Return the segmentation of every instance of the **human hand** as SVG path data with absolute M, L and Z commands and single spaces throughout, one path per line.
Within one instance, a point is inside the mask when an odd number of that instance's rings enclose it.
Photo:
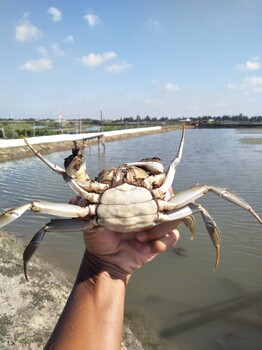
M 179 233 L 176 228 L 177 228 L 180 222 L 176 221 L 177 222 L 164 223 L 149 229 L 137 232 L 133 232 L 123 233 L 106 230 L 99 230 L 93 233 L 84 232 L 84 240 L 87 252 L 86 253 L 95 263 L 100 270 L 107 270 L 113 277 L 122 277 L 131 274 L 133 270 L 137 269 L 153 259 L 158 255 L 174 246 L 179 238 Z
M 145 230 L 133 232 L 126 232 L 126 233 L 100 229 L 91 233 L 88 231 L 83 232 L 86 249 L 84 260 L 86 260 L 86 266 L 94 266 L 94 274 L 97 271 L 107 271 L 112 277 L 121 278 L 126 280 L 127 276 L 131 275 L 132 271 L 139 268 L 148 262 L 152 260 L 161 253 L 169 249 L 175 245 L 179 237 L 179 233 L 177 229 L 180 223 L 180 220 L 172 222 L 166 222 Z M 70 202 L 83 206 L 85 205 L 85 200 L 75 198 Z

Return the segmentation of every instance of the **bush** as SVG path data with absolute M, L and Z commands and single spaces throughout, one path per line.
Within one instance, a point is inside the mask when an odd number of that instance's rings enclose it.
M 5 138 L 10 139 L 20 138 L 19 137 L 19 136 L 17 132 L 15 132 L 17 131 L 10 128 L 5 128 Z

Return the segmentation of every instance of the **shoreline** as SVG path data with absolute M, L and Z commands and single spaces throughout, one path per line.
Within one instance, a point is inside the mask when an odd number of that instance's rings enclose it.
M 29 148 L 25 144 L 25 146 L 14 147 L 2 148 L 0 146 L 0 163 L 27 158 L 28 157 L 35 156 Z M 160 133 L 163 133 L 176 130 L 179 130 L 182 126 L 176 125 L 171 127 L 163 127 L 157 130 L 150 130 L 141 132 L 137 131 L 137 132 L 128 133 L 113 135 L 105 135 L 105 143 L 128 138 L 133 137 L 138 137 Z M 34 145 L 35 148 L 43 154 L 48 154 L 61 151 L 71 150 L 73 142 L 71 141 L 63 141 L 61 142 L 57 142 L 43 143 Z M 98 144 L 96 139 L 89 139 L 88 142 L 88 147 L 94 145 Z

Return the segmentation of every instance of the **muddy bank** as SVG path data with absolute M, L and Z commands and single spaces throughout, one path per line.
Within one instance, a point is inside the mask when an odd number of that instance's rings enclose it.
M 0 163 L 3 162 L 13 160 L 22 159 L 33 155 L 32 151 L 26 146 L 22 146 L 19 147 L 0 148 Z M 72 141 L 67 141 L 63 142 L 58 142 L 39 144 L 34 147 L 43 154 L 49 154 L 55 152 L 67 150 L 71 151 L 72 145 Z M 179 128 L 182 126 L 173 126 L 171 127 L 162 127 L 160 130 L 139 132 L 130 134 L 126 134 L 111 136 L 106 137 L 105 143 L 110 142 L 121 139 L 124 139 L 132 137 L 138 137 L 151 134 L 160 133 L 171 131 Z M 97 144 L 97 139 L 92 139 L 88 141 L 88 145 L 93 145 Z
M 42 349 L 47 341 L 66 302 L 72 287 L 72 283 L 67 279 L 65 274 L 41 259 L 34 257 L 30 263 L 30 281 L 26 284 L 23 272 L 22 261 L 23 247 L 21 243 L 14 237 L 5 233 L 0 233 L 0 342 L 0 350 L 12 349 L 21 350 L 29 350 Z M 143 350 L 144 348 L 134 335 L 129 326 L 126 323 L 123 333 L 123 337 L 122 350 Z

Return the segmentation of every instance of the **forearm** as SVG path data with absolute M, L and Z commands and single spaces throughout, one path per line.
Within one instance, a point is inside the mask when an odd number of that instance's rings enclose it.
M 67 303 L 47 344 L 45 350 L 113 350 L 119 350 L 121 346 L 124 306 L 126 286 L 133 270 L 138 269 L 161 253 L 174 246 L 179 236 L 178 231 L 174 229 L 179 226 L 179 221 L 174 223 L 164 223 L 159 227 L 154 227 L 149 230 L 130 233 L 122 233 L 106 230 L 84 234 L 85 245 L 90 251 L 86 251 L 76 281 Z
M 123 278 L 113 278 L 108 271 L 101 269 L 101 271 L 89 261 L 87 264 L 88 255 L 85 254 L 77 279 L 67 303 L 54 331 L 45 348 L 45 349 L 66 350 L 82 349 L 95 350 L 115 350 L 120 349 L 120 343 L 121 345 L 125 293 L 127 281 Z

